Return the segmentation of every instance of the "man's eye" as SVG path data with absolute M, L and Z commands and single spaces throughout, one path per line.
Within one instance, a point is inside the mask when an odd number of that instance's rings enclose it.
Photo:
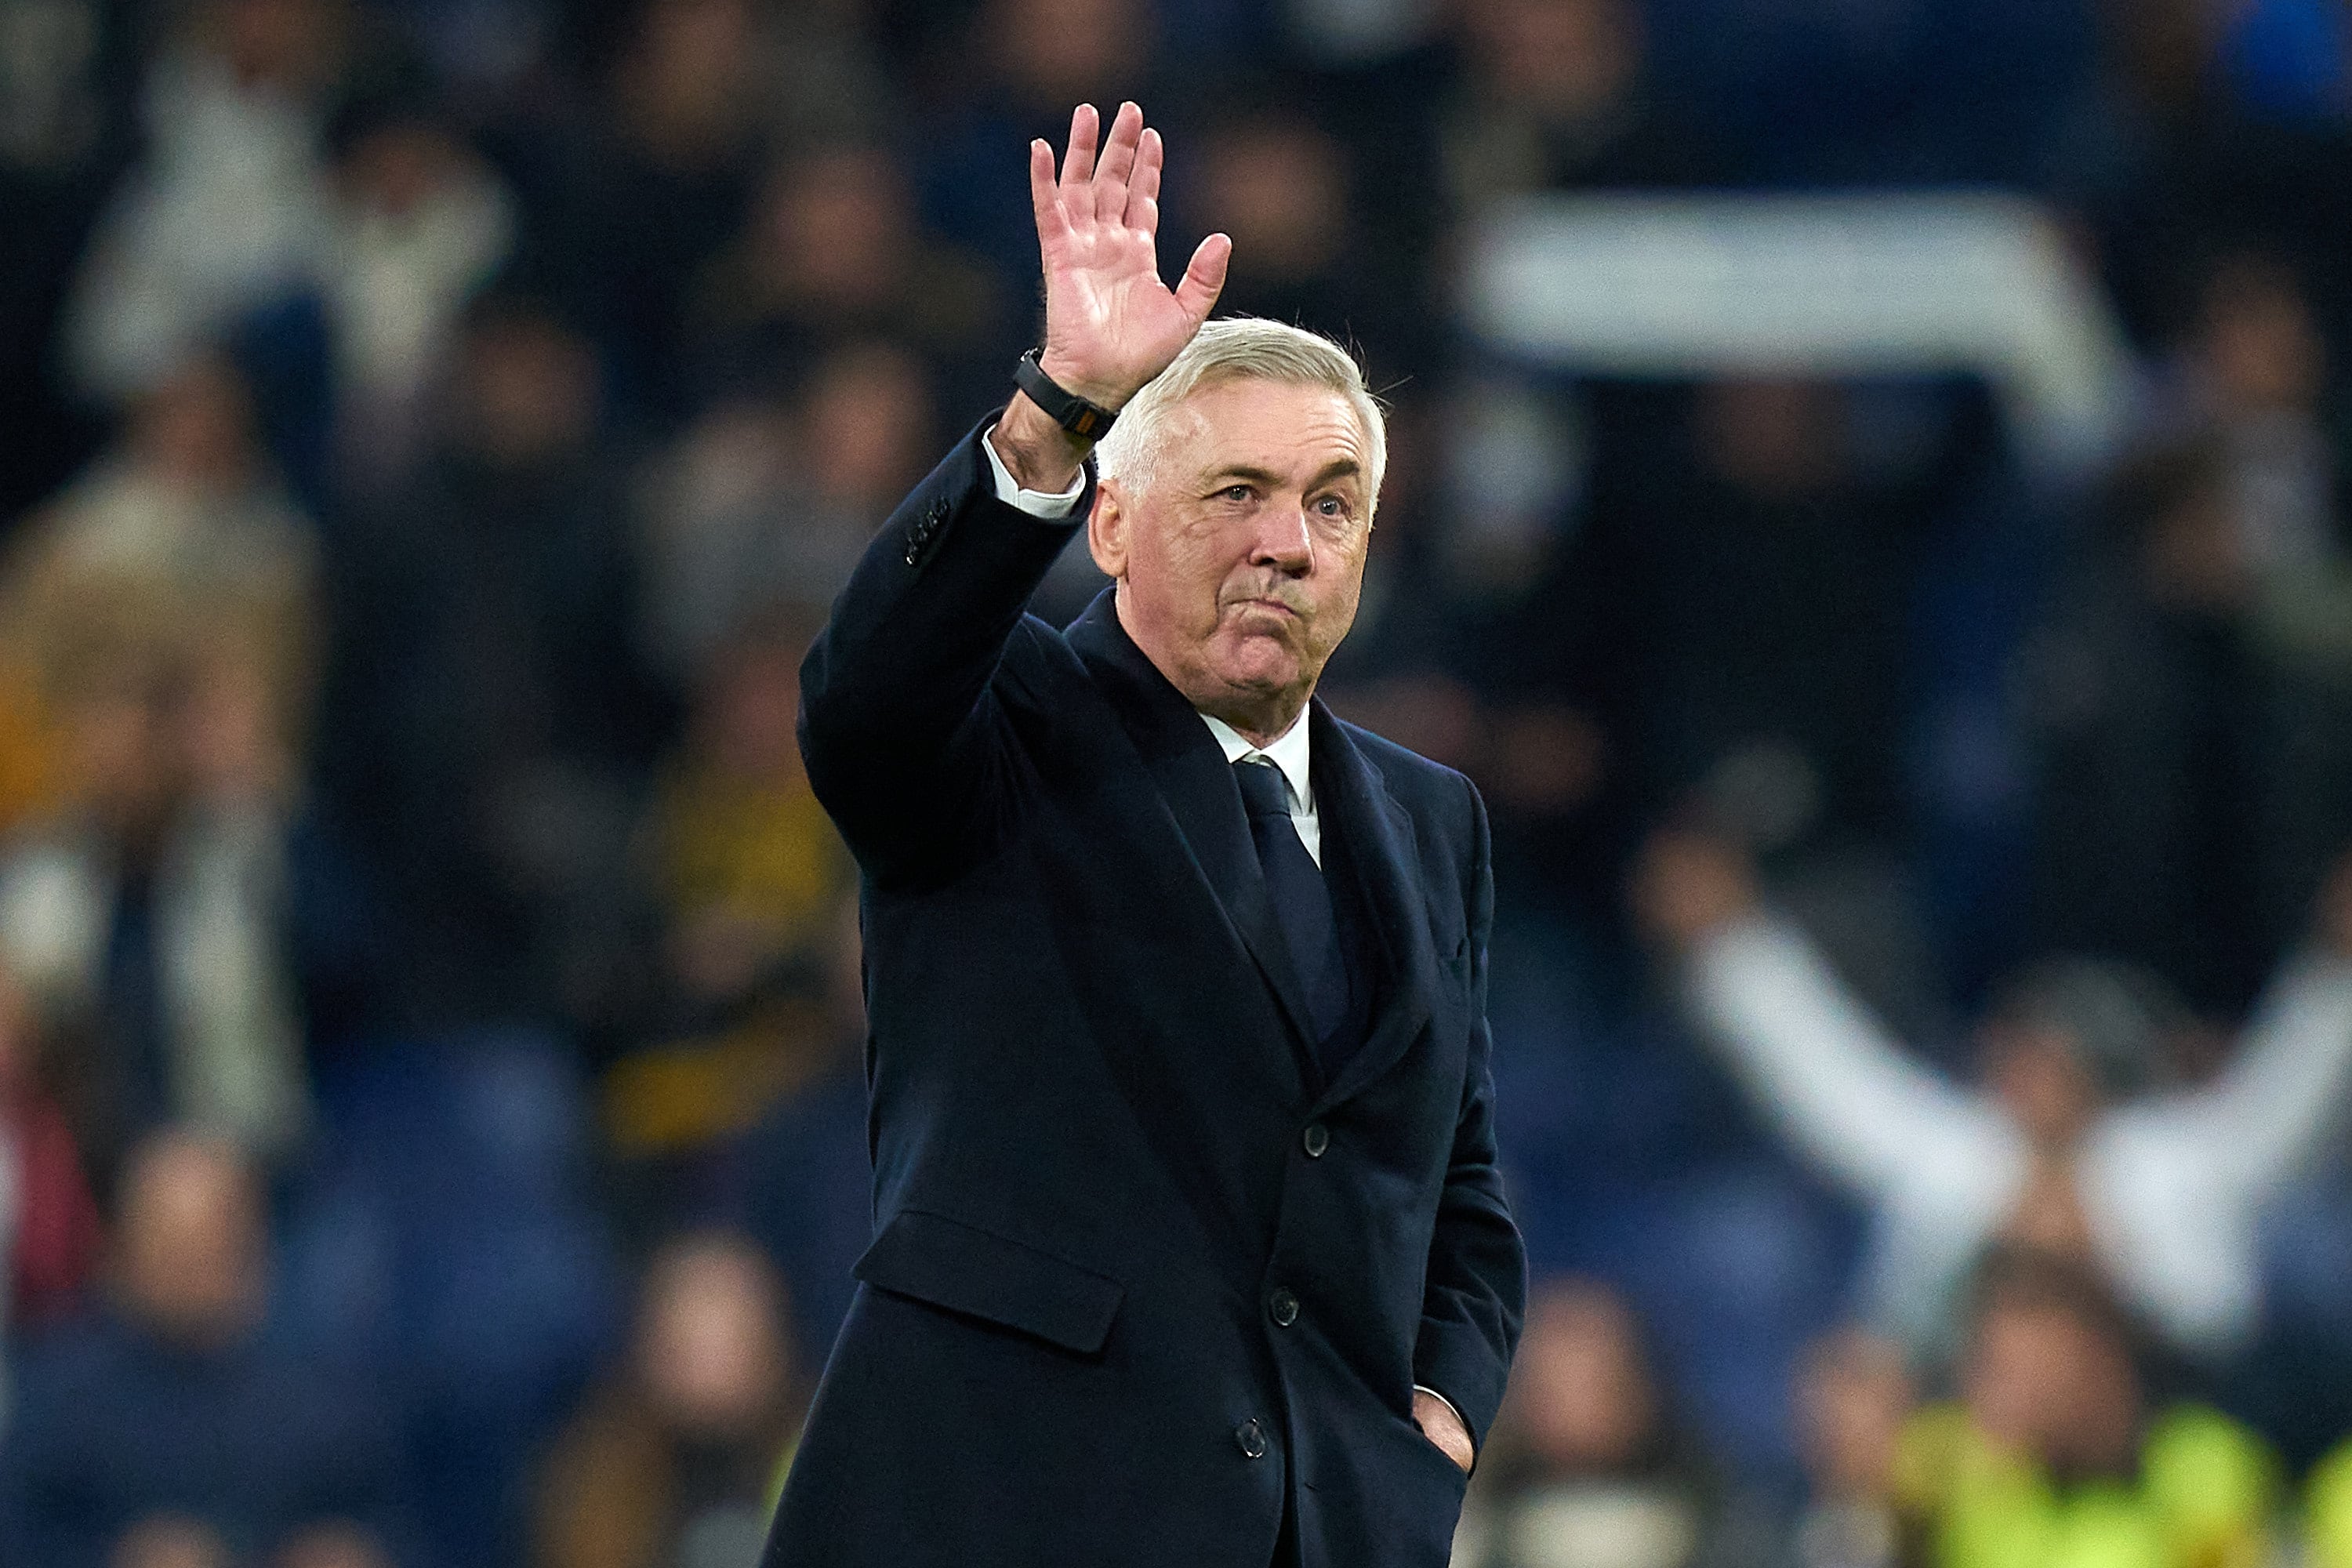
M 1245 502 L 1253 498 L 1254 492 L 1248 485 L 1236 483 L 1226 487 L 1220 492 L 1221 499 L 1238 503 Z
M 1327 517 L 1342 518 L 1349 515 L 1349 508 L 1342 497 L 1320 497 L 1315 504 L 1319 514 Z

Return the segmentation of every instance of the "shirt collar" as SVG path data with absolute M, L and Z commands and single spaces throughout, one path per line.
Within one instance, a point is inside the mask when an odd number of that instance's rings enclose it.
M 1311 813 L 1316 809 L 1310 774 L 1311 738 L 1305 709 L 1284 734 L 1262 748 L 1254 744 L 1221 720 L 1203 712 L 1200 716 L 1217 740 L 1229 763 L 1252 756 L 1264 756 L 1280 771 L 1289 786 L 1295 807 Z

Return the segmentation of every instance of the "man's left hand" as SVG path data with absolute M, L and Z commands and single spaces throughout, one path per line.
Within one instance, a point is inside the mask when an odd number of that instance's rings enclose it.
M 1413 1392 L 1413 1416 L 1426 1437 L 1466 1473 L 1472 1468 L 1475 1458 L 1474 1443 L 1461 1417 L 1447 1402 L 1424 1390 Z

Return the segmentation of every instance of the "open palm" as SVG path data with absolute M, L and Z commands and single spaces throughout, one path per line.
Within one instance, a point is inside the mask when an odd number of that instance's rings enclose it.
M 1057 181 L 1049 143 L 1032 142 L 1030 177 L 1045 283 L 1047 325 L 1041 366 L 1061 386 L 1114 410 L 1161 371 L 1199 331 L 1223 286 L 1232 242 L 1221 234 L 1204 238 L 1172 291 L 1158 274 L 1156 245 L 1163 147 L 1158 132 L 1145 128 L 1141 110 L 1131 102 L 1121 105 L 1097 157 L 1100 119 L 1092 105 L 1082 105 L 1074 112 L 1069 146 Z

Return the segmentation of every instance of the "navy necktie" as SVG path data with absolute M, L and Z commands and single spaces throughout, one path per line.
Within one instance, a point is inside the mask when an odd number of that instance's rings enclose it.
M 1275 765 L 1262 759 L 1244 759 L 1234 764 L 1256 850 L 1295 971 L 1301 985 L 1319 1047 L 1346 1022 L 1349 1004 L 1348 977 L 1330 893 L 1321 871 L 1301 840 L 1290 815 L 1286 779 Z

